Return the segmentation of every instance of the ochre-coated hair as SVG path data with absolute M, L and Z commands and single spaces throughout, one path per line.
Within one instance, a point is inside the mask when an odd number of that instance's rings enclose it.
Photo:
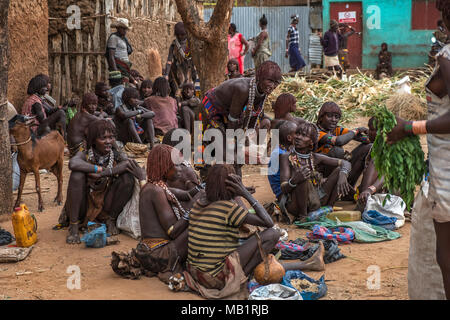
M 86 108 L 87 106 L 91 104 L 96 104 L 97 106 L 98 100 L 97 95 L 93 93 L 87 93 L 83 95 L 81 106 L 82 108 Z
M 149 153 L 147 160 L 147 177 L 148 181 L 152 182 L 165 181 L 168 173 L 174 166 L 172 159 L 172 152 L 174 148 L 172 146 L 164 144 L 157 144 Z
M 225 182 L 227 177 L 231 174 L 235 174 L 235 170 L 233 166 L 229 164 L 216 164 L 209 169 L 208 174 L 206 180 L 206 185 L 205 190 L 208 201 L 213 202 L 223 200 L 231 200 L 234 196 L 231 192 L 227 190 L 227 186 Z
M 334 102 L 325 102 L 322 106 L 319 112 L 318 116 L 317 123 L 319 123 L 322 117 L 327 113 L 338 113 L 340 117 L 342 114 L 340 107 Z
M 299 134 L 310 137 L 312 141 L 313 145 L 313 149 L 312 152 L 316 150 L 318 146 L 318 130 L 316 125 L 310 122 L 306 121 L 297 124 L 297 128 L 296 133 Z
M 95 144 L 95 140 L 99 137 L 108 132 L 112 133 L 114 136 L 115 132 L 115 128 L 114 124 L 110 121 L 105 119 L 100 119 L 95 121 L 94 121 L 89 124 L 87 132 L 87 138 L 86 140 L 88 149 L 94 146 Z
M 264 62 L 263 62 L 256 71 L 255 75 L 257 80 L 261 81 L 272 75 L 274 78 L 281 79 L 282 75 L 281 70 L 278 64 L 272 61 L 268 60 Z
M 280 95 L 279 95 L 273 107 L 275 115 L 275 118 L 281 118 L 285 116 L 286 114 L 290 112 L 291 106 L 294 103 L 296 103 L 296 97 L 289 93 L 284 93 Z

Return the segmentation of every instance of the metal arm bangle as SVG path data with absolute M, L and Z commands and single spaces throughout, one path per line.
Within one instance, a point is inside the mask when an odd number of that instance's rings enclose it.
M 293 188 L 294 188 L 298 185 L 295 184 L 292 184 L 291 181 L 291 179 L 289 179 L 288 182 L 289 186 Z

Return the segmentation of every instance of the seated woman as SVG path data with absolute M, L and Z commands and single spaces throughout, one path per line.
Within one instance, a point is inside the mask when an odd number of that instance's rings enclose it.
M 240 72 L 239 67 L 239 62 L 236 60 L 238 59 L 230 59 L 227 64 L 227 68 L 228 72 L 227 77 L 229 79 L 240 78 L 243 76 Z
M 151 96 L 153 91 L 152 89 L 153 83 L 150 79 L 145 79 L 147 80 L 143 80 L 141 84 L 139 89 L 140 95 L 140 99 L 143 101 L 147 98 Z
M 97 221 L 106 223 L 109 234 L 114 235 L 118 233 L 116 226 L 116 219 L 133 194 L 134 176 L 129 171 L 132 166 L 125 154 L 119 152 L 113 148 L 115 133 L 114 125 L 109 120 L 101 119 L 90 123 L 87 133 L 87 150 L 78 152 L 69 162 L 70 176 L 67 191 L 66 209 L 70 220 L 69 233 L 65 242 L 71 244 L 80 243 L 79 230 L 80 223 L 84 225 L 89 221 Z M 145 180 L 145 176 L 136 174 L 135 177 L 141 180 Z
M 388 51 L 388 46 L 386 43 L 382 43 L 381 46 L 381 50 L 378 55 L 379 59 L 379 63 L 377 65 L 375 73 L 375 78 L 377 79 L 381 79 L 386 77 L 390 77 L 393 75 L 392 62 L 392 53 Z
M 278 201 L 280 201 L 281 195 L 282 195 L 280 177 L 280 156 L 286 153 L 290 153 L 290 150 L 293 145 L 296 132 L 297 128 L 297 125 L 294 121 L 280 120 L 275 128 L 279 130 L 279 146 L 271 152 L 270 160 L 268 166 L 268 179 L 272 190 Z
M 263 261 L 258 247 L 258 241 L 261 241 L 262 249 L 267 255 L 273 250 L 281 235 L 280 231 L 276 229 L 270 216 L 261 204 L 253 197 L 248 189 L 244 186 L 240 177 L 235 174 L 234 166 L 227 164 L 216 164 L 209 169 L 205 192 L 194 205 L 190 213 L 188 243 L 188 257 L 184 274 L 187 285 L 193 290 L 198 292 L 205 298 L 221 299 L 238 294 L 256 266 Z M 282 264 L 285 270 L 323 270 L 323 248 L 313 257 L 305 261 L 295 261 Z M 240 246 L 239 241 L 239 229 L 244 223 L 265 228 L 262 232 L 252 236 Z M 250 213 L 236 202 L 241 196 L 254 208 L 255 214 Z
M 186 129 L 193 135 L 194 131 L 194 127 L 195 115 L 199 113 L 199 109 L 201 105 L 200 99 L 194 95 L 195 90 L 193 83 L 186 83 L 182 85 L 181 100 L 179 104 L 180 105 L 179 114 L 180 121 L 179 122 L 179 126 Z
M 384 188 L 384 177 L 379 178 L 378 173 L 375 167 L 374 162 L 371 156 L 371 152 L 369 152 L 365 158 L 365 162 L 361 184 L 358 186 L 359 194 L 357 201 L 357 210 L 363 212 L 367 203 L 369 196 L 374 194 L 377 192 L 382 192 Z M 369 137 L 371 144 L 375 141 L 377 130 L 375 127 L 375 118 L 373 117 L 368 121 L 369 133 Z
M 166 281 L 167 275 L 176 272 L 182 271 L 187 255 L 188 224 L 190 207 L 184 207 L 180 202 L 196 199 L 202 194 L 201 188 L 196 187 L 184 190 L 169 188 L 169 182 L 180 179 L 180 164 L 174 163 L 174 158 L 177 154 L 173 147 L 159 143 L 150 151 L 147 161 L 147 176 L 148 182 L 142 189 L 140 194 L 139 211 L 142 239 L 136 249 L 136 256 L 144 269 L 158 274 L 161 280 Z M 175 162 L 182 161 L 180 153 Z
M 274 114 L 275 118 L 271 122 L 271 130 L 275 127 L 279 121 L 284 120 L 300 122 L 304 121 L 302 118 L 294 116 L 290 114 L 296 111 L 296 107 L 297 100 L 292 94 L 288 93 L 284 93 L 279 95 L 277 99 L 273 105 Z
M 324 154 L 330 157 L 349 160 L 352 166 L 352 171 L 350 172 L 348 180 L 351 186 L 354 187 L 364 167 L 364 160 L 371 148 L 370 142 L 367 136 L 368 129 L 362 127 L 352 130 L 337 125 L 341 118 L 341 109 L 335 102 L 325 102 L 322 106 L 319 112 L 317 123 L 319 130 L 319 139 L 317 152 Z M 342 148 L 352 140 L 362 143 L 358 146 L 349 154 Z M 326 177 L 330 174 L 331 169 L 324 166 L 320 166 L 319 171 Z
M 52 130 L 59 130 L 62 136 L 66 139 L 66 113 L 59 107 L 54 107 L 50 105 L 44 97 L 47 93 L 50 85 L 48 76 L 41 74 L 32 78 L 29 82 L 27 90 L 27 94 L 29 95 L 22 108 L 22 114 L 29 116 L 36 116 L 35 121 L 36 127 L 32 127 L 34 132 L 40 137 L 44 136 Z
M 140 143 L 141 145 L 145 141 L 150 144 L 150 148 L 153 148 L 154 142 L 154 129 L 152 119 L 156 116 L 154 112 L 150 111 L 145 108 L 138 105 L 139 99 L 139 92 L 137 89 L 129 87 L 124 90 L 122 97 L 123 104 L 116 109 L 114 120 L 117 128 L 117 140 L 121 141 L 124 145 L 128 142 Z
M 347 181 L 347 177 L 351 169 L 351 164 L 347 161 L 335 158 L 331 158 L 325 155 L 312 152 L 316 149 L 318 136 L 316 126 L 310 122 L 305 122 L 297 126 L 294 142 L 294 146 L 290 153 L 285 153 L 280 156 L 280 171 L 281 189 L 282 193 L 280 201 L 283 209 L 284 206 L 288 213 L 301 220 L 310 212 L 318 209 L 319 207 L 327 205 L 333 206 L 339 197 L 347 195 L 352 188 Z M 332 172 L 326 180 L 321 177 L 317 170 L 318 165 L 325 165 L 333 168 Z
M 153 95 L 145 99 L 144 104 L 145 108 L 154 112 L 155 116 L 153 120 L 154 129 L 156 135 L 164 136 L 166 132 L 173 128 L 178 128 L 177 109 L 177 103 L 175 99 L 169 96 L 170 89 L 168 80 L 163 77 L 159 77 L 154 81 L 152 91 L 153 89 Z

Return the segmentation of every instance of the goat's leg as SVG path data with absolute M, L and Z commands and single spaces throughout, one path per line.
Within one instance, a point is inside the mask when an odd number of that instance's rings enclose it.
M 39 169 L 34 169 L 33 171 L 35 178 L 36 191 L 38 195 L 38 211 L 41 212 L 44 210 L 43 202 L 41 194 L 40 181 L 40 176 Z
M 62 192 L 63 176 L 62 172 L 63 168 L 63 159 L 60 159 L 51 169 L 52 173 L 56 176 L 58 184 L 58 189 L 56 197 L 53 201 L 57 203 L 57 205 L 61 205 L 62 203 Z
M 21 198 L 26 177 L 27 173 L 24 171 L 20 170 L 20 182 L 19 186 L 18 193 L 15 205 L 15 208 L 20 206 Z

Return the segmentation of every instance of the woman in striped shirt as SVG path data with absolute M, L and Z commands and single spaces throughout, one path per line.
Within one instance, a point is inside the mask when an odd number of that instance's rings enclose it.
M 286 41 L 286 53 L 285 57 L 288 58 L 289 56 L 289 63 L 291 67 L 290 72 L 294 72 L 298 71 L 303 68 L 306 64 L 304 60 L 301 55 L 299 47 L 299 33 L 297 29 L 297 25 L 299 21 L 298 15 L 291 16 L 291 20 L 292 18 L 291 24 L 288 30 Z

